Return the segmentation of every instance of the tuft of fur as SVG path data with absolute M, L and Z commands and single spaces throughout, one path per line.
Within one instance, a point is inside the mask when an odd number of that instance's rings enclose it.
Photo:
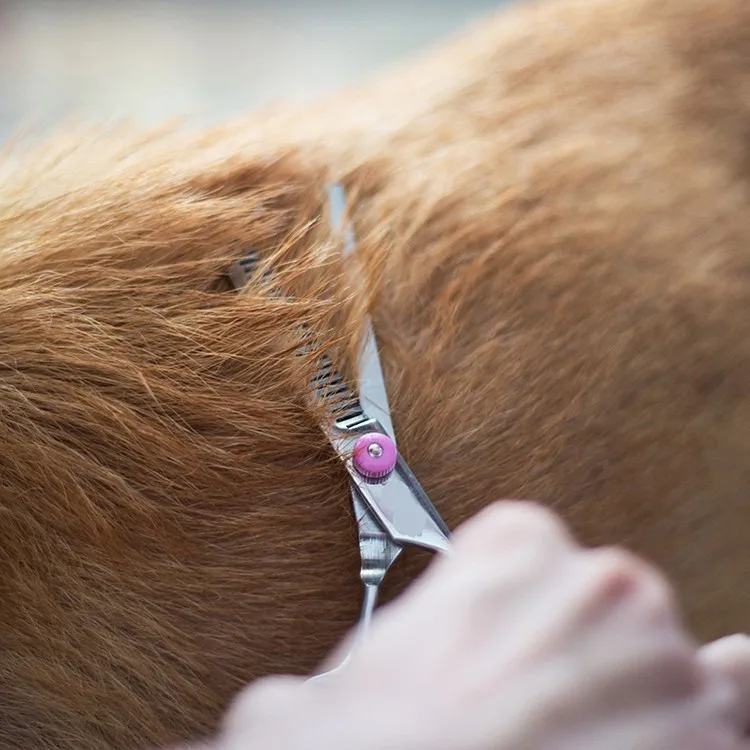
M 559 0 L 510 10 L 410 66 L 302 111 L 274 111 L 209 133 L 62 130 L 43 144 L 6 146 L 0 161 L 0 749 L 108 750 L 154 746 L 210 732 L 236 688 L 265 673 L 309 671 L 355 620 L 359 609 L 358 558 L 346 479 L 303 396 L 311 363 L 295 355 L 294 330 L 307 321 L 351 368 L 365 311 L 373 312 L 401 449 L 448 523 L 453 526 L 501 496 L 535 498 L 559 510 L 587 544 L 623 543 L 662 566 L 676 582 L 691 625 L 703 639 L 746 628 L 750 617 L 750 510 L 750 231 L 747 159 L 750 127 L 750 10 L 742 0 Z M 356 260 L 344 264 L 325 224 L 324 185 L 334 178 L 347 183 L 359 246 Z M 251 246 L 262 252 L 293 296 L 273 299 L 261 285 L 236 295 L 222 280 L 228 264 Z M 393 575 L 391 596 L 407 585 L 426 558 L 408 553 Z

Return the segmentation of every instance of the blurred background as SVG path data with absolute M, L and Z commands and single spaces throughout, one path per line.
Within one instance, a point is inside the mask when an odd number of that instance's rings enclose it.
M 195 0 L 0 0 L 0 138 L 24 127 L 41 128 L 71 116 L 98 121 L 130 116 L 148 124 L 183 114 L 199 125 L 220 121 L 281 100 L 305 100 L 334 90 L 428 46 L 503 4 L 502 0 Z

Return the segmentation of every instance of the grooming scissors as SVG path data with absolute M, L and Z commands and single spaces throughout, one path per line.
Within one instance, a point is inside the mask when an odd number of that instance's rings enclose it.
M 327 354 L 321 354 L 310 387 L 310 395 L 323 405 L 332 418 L 330 425 L 324 428 L 332 446 L 349 472 L 352 504 L 357 525 L 361 560 L 360 577 L 364 586 L 364 599 L 356 633 L 359 637 L 367 630 L 376 604 L 379 588 L 389 569 L 407 544 L 444 554 L 449 548 L 450 531 L 405 461 L 398 453 L 385 384 L 372 325 L 369 317 L 365 322 L 364 338 L 358 369 L 358 395 L 349 388 Z M 355 251 L 356 244 L 351 226 L 345 223 L 345 194 L 341 185 L 332 185 L 328 191 L 331 227 L 334 234 L 342 233 L 344 256 Z M 236 288 L 241 288 L 251 280 L 260 260 L 258 254 L 252 251 L 229 270 L 229 277 Z M 309 339 L 309 333 L 302 331 L 302 338 Z M 309 352 L 309 342 L 302 347 Z M 347 656 L 337 670 L 349 660 Z

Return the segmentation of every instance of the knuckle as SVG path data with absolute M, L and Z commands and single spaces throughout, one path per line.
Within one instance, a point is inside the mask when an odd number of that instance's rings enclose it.
M 611 547 L 593 551 L 592 558 L 597 568 L 595 591 L 597 596 L 612 602 L 628 599 L 638 606 L 640 612 L 648 620 L 663 621 L 673 614 L 675 603 L 672 590 L 666 579 L 658 570 L 635 555 L 619 547 Z
M 634 580 L 638 579 L 643 570 L 640 561 L 631 553 L 620 547 L 607 547 L 592 551 L 592 557 L 596 558 L 598 564 L 603 574 L 616 576 Z

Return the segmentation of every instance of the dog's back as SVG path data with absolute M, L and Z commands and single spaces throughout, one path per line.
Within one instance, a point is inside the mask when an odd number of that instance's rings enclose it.
M 356 619 L 360 599 L 356 543 L 344 476 L 304 400 L 305 366 L 288 338 L 303 319 L 328 333 L 332 348 L 350 355 L 371 299 L 400 445 L 433 500 L 452 527 L 501 496 L 535 498 L 558 508 L 587 543 L 624 543 L 664 567 L 678 586 L 693 626 L 703 638 L 743 629 L 750 618 L 745 582 L 750 571 L 750 241 L 746 156 L 750 101 L 750 12 L 740 0 L 572 0 L 516 10 L 408 70 L 303 112 L 276 113 L 199 138 L 171 134 L 71 133 L 24 152 L 8 148 L 0 163 L 0 429 L 4 451 L 0 460 L 0 748 L 39 747 L 78 750 L 139 747 L 209 730 L 232 693 L 245 681 L 268 672 L 309 670 Z M 324 184 L 332 178 L 347 183 L 367 282 L 340 261 L 321 221 Z M 277 259 L 276 271 L 299 294 L 295 305 L 269 299 L 259 287 L 237 296 L 221 280 L 228 263 L 251 246 Z M 407 555 L 392 593 L 408 582 L 425 559 Z

